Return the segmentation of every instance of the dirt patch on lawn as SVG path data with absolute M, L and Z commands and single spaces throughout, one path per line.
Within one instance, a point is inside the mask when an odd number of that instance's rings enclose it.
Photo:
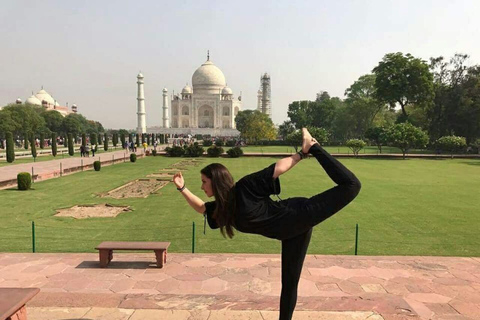
M 128 212 L 132 210 L 127 206 L 115 206 L 108 204 L 99 204 L 97 205 L 77 205 L 73 207 L 64 209 L 59 209 L 55 215 L 59 217 L 72 217 L 76 219 L 81 219 L 97 217 L 115 217 L 119 214 L 123 212 Z
M 139 179 L 134 181 L 130 182 L 103 195 L 105 197 L 109 197 L 117 199 L 132 198 L 145 198 L 149 195 L 157 191 L 163 187 L 169 182 L 162 179 Z

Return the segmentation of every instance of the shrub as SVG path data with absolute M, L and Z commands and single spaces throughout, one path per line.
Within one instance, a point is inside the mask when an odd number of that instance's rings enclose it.
M 458 152 L 465 148 L 466 146 L 466 140 L 464 137 L 454 136 L 443 136 L 436 141 L 436 147 L 442 151 L 444 151 L 448 152 L 453 155 L 453 153 Z
M 176 146 L 172 147 L 167 147 L 165 150 L 167 155 L 171 157 L 181 157 L 185 152 L 184 148 L 183 148 L 179 146 Z
M 215 145 L 219 147 L 224 146 L 224 144 L 223 140 L 219 139 L 218 138 L 215 142 Z
M 44 143 L 45 137 L 44 133 L 40 133 L 40 148 L 43 149 L 44 149 Z
M 97 143 L 97 135 L 96 133 L 92 133 L 91 135 L 90 133 L 90 142 L 92 145 L 96 145 Z
M 136 144 L 138 148 L 140 145 L 140 135 L 138 134 L 136 134 Z
M 17 180 L 18 190 L 26 190 L 30 189 L 31 185 L 31 177 L 30 173 L 26 172 L 19 172 L 17 176 Z
M 152 155 L 155 156 L 157 155 L 157 152 L 154 148 L 152 151 Z
M 104 151 L 108 151 L 108 142 L 109 140 L 107 134 L 105 134 L 104 137 Z
M 241 156 L 243 156 L 243 149 L 242 151 L 241 147 L 233 147 L 227 151 L 227 154 L 232 158 L 237 158 Z
M 359 151 L 364 148 L 366 144 L 363 140 L 357 139 L 351 139 L 346 141 L 346 146 L 350 148 L 356 157 L 357 156 L 358 156 Z
M 31 152 L 33 159 L 34 157 L 34 162 L 37 156 L 36 145 L 35 137 L 33 133 L 31 136 Z
M 226 141 L 226 146 L 233 147 L 236 145 L 236 140 L 230 140 Z
M 24 134 L 24 146 L 25 150 L 28 150 L 29 146 L 29 141 L 28 134 L 26 131 Z
M 212 144 L 213 144 L 211 140 L 203 140 L 203 146 L 212 146 Z
M 6 134 L 6 152 L 7 162 L 11 163 L 15 160 L 14 145 L 13 137 L 12 133 L 8 132 Z
M 122 132 L 120 135 L 120 139 L 122 148 L 124 148 L 126 140 L 125 138 L 125 134 Z
M 82 145 L 85 146 L 86 146 L 86 134 L 84 133 L 83 132 L 81 136 L 82 138 Z M 70 142 L 69 140 L 69 144 L 70 146 Z
M 136 154 L 135 153 L 131 153 L 130 156 L 130 162 L 136 162 L 137 158 Z
M 221 147 L 213 146 L 207 149 L 207 153 L 209 157 L 219 157 L 224 151 L 225 150 Z
M 113 133 L 112 142 L 113 146 L 116 147 L 118 143 L 118 133 Z
M 94 166 L 94 170 L 96 171 L 100 171 L 101 167 L 101 162 L 99 161 L 94 161 L 93 166 Z
M 195 144 L 188 146 L 185 150 L 185 151 L 184 155 L 190 157 L 199 157 L 204 154 L 205 149 L 197 144 L 196 142 Z

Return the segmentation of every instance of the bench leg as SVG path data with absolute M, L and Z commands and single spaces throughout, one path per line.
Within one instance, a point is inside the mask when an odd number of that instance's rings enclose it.
M 110 263 L 113 258 L 113 250 L 109 250 L 108 263 Z
M 157 264 L 158 267 L 161 268 L 163 267 L 164 263 L 166 263 L 166 250 L 155 250 L 155 253 Z
M 102 249 L 100 249 L 99 252 L 100 263 L 100 267 L 103 268 L 107 267 L 107 266 L 109 262 L 109 258 L 112 250 Z
M 14 314 L 8 318 L 6 319 L 9 320 L 26 320 L 27 318 L 27 313 L 25 305 L 24 305 Z

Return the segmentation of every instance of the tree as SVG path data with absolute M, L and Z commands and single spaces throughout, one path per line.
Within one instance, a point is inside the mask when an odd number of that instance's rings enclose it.
M 37 156 L 36 145 L 35 135 L 33 134 L 32 133 L 30 137 L 31 141 L 31 152 L 33 159 L 34 157 L 34 163 L 35 161 Z
M 63 120 L 63 121 L 62 125 L 63 129 L 62 131 L 66 134 L 70 133 L 75 136 L 79 136 L 78 135 L 81 131 L 82 124 L 81 123 L 77 117 L 72 116 L 72 114 L 68 114 Z
M 90 136 L 90 142 L 92 146 L 95 145 L 97 145 L 97 134 L 95 133 L 91 133 Z
M 51 139 L 52 156 L 53 154 L 54 158 L 57 154 L 57 136 L 56 132 L 52 132 Z
M 402 52 L 386 54 L 373 71 L 376 77 L 375 82 L 376 95 L 377 99 L 388 104 L 393 108 L 396 104 L 400 105 L 404 118 L 408 120 L 408 115 L 405 109 L 406 105 L 427 106 L 433 101 L 434 92 L 433 87 L 433 76 L 430 71 L 428 66 L 424 61 L 409 54 L 404 55 Z
M 52 132 L 62 132 L 64 128 L 63 124 L 64 122 L 64 118 L 59 112 L 52 110 L 48 111 L 45 111 L 41 113 L 41 115 L 45 122 L 46 127 Z
M 104 136 L 104 151 L 108 151 L 108 140 L 109 142 L 108 137 L 108 136 L 106 133 Z
M 6 134 L 14 132 L 16 128 L 16 126 L 12 119 L 10 110 L 5 108 L 1 110 L 0 111 L 0 136 L 6 137 Z
M 437 140 L 435 144 L 438 149 L 442 151 L 446 151 L 450 153 L 453 159 L 453 153 L 459 152 L 460 151 L 466 147 L 466 140 L 464 137 L 454 136 L 443 136 Z
M 142 146 L 146 141 L 146 134 L 144 133 L 141 134 L 141 138 Z
M 364 148 L 366 144 L 363 140 L 357 139 L 350 139 L 346 141 L 346 146 L 350 148 L 356 157 L 358 157 L 358 153 Z
M 8 118 L 7 122 L 5 126 L 9 129 L 14 129 L 10 131 L 15 136 L 20 136 L 26 133 L 34 132 L 38 132 L 40 128 L 45 127 L 45 121 L 39 114 L 43 111 L 42 107 L 34 106 L 27 104 L 11 104 L 4 107 L 0 112 L 3 114 L 7 114 L 6 118 Z M 0 123 L 0 127 L 2 126 Z M 27 138 L 28 141 L 28 135 Z
M 125 146 L 126 139 L 125 135 L 126 134 L 122 132 L 121 134 L 120 132 L 120 139 L 122 146 L 123 149 Z
M 371 126 L 375 118 L 380 111 L 386 107 L 385 103 L 377 99 L 375 89 L 375 75 L 371 74 L 367 74 L 362 76 L 357 80 L 348 88 L 346 89 L 345 94 L 347 97 L 345 100 L 345 114 L 342 116 L 351 120 L 350 126 L 353 136 L 362 137 L 365 135 L 365 131 Z M 339 116 L 337 113 L 337 119 Z
M 128 136 L 129 138 L 129 143 L 133 142 L 133 134 L 130 133 Z
M 25 150 L 28 150 L 29 148 L 29 139 L 30 139 L 28 131 L 25 131 L 23 137 L 24 135 L 24 146 Z
M 390 127 L 386 132 L 387 141 L 389 142 L 389 145 L 399 148 L 403 152 L 403 157 L 405 160 L 405 155 L 409 149 L 414 148 L 424 148 L 428 141 L 428 135 L 424 131 L 419 128 L 414 126 L 408 122 L 396 124 Z
M 150 146 L 150 139 L 151 135 L 149 134 L 147 134 L 147 142 L 146 140 L 148 146 L 149 144 Z
M 5 137 L 6 135 L 6 155 L 7 161 L 8 163 L 12 163 L 15 159 L 14 146 L 13 136 L 11 132 L 6 132 Z
M 113 133 L 112 142 L 114 147 L 116 147 L 118 143 L 118 133 Z
M 137 147 L 140 147 L 140 135 L 138 134 L 136 134 L 136 143 Z
M 74 154 L 74 148 L 73 137 L 72 133 L 69 133 L 68 136 L 68 152 L 70 156 L 73 156 Z
M 276 130 L 272 121 L 268 115 L 264 114 L 257 110 L 249 112 L 253 110 L 239 111 L 235 120 L 235 122 L 238 118 L 240 122 L 236 123 L 237 128 L 240 132 L 241 137 L 255 144 L 260 140 L 272 140 L 276 138 Z M 240 114 L 243 112 L 248 112 L 245 114 Z M 239 123 L 241 129 L 239 129 Z
M 295 127 L 294 126 L 290 120 L 285 120 L 284 123 L 279 126 L 278 132 L 280 136 L 281 136 L 283 140 L 286 140 L 287 136 L 291 133 L 295 131 Z
M 382 126 L 377 126 L 379 127 L 372 127 L 368 129 L 367 130 L 365 134 L 366 138 L 368 139 L 376 145 L 379 149 L 380 153 L 382 153 L 382 147 L 387 141 L 386 132 L 386 128 Z
M 44 133 L 40 133 L 40 148 L 43 149 L 44 149 L 44 143 L 45 137 Z
M 84 133 L 82 133 L 81 138 L 82 136 L 82 140 L 81 144 L 85 147 L 87 143 L 86 140 L 86 134 Z M 70 146 L 70 142 L 69 140 L 69 144 Z M 101 138 L 100 139 L 101 141 Z
M 290 104 L 289 105 L 287 114 L 295 128 L 299 129 L 303 127 L 321 127 L 328 130 L 333 127 L 333 123 L 337 109 L 343 105 L 343 101 L 337 97 L 331 98 L 327 92 L 323 92 L 317 95 L 317 100 L 313 101 L 295 101 Z

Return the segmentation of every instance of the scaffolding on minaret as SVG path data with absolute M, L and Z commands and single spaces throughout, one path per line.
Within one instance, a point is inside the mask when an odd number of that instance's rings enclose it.
M 260 88 L 258 92 L 257 98 L 258 98 L 257 106 L 257 110 L 258 110 L 263 113 L 268 115 L 271 119 L 272 115 L 271 98 L 271 81 L 270 76 L 266 73 L 265 73 L 261 76 L 260 81 Z

